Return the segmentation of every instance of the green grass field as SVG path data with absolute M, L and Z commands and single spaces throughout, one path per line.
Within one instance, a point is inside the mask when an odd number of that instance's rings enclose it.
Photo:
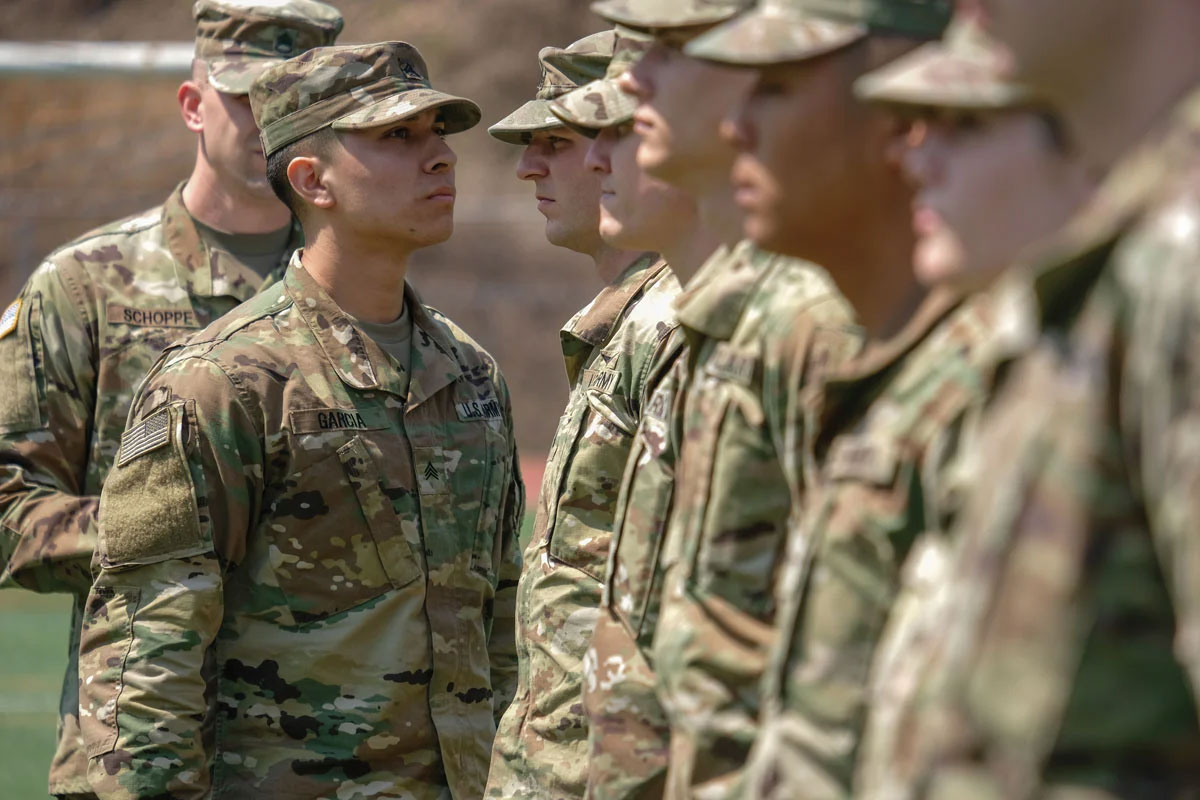
M 54 746 L 57 704 L 66 661 L 70 603 L 66 596 L 44 596 L 22 591 L 0 591 L 0 638 L 5 654 L 0 663 L 0 795 L 3 800 L 23 800 L 47 797 L 47 773 Z M 533 522 L 533 513 L 525 518 L 521 534 L 522 545 L 528 540 Z
M 55 738 L 56 712 L 62 679 L 67 659 L 67 638 L 69 627 L 70 599 L 65 596 L 44 596 L 22 591 L 8 590 L 0 592 L 0 638 L 5 654 L 0 661 L 0 766 L 4 772 L 0 778 L 4 799 L 47 798 L 47 776 Z

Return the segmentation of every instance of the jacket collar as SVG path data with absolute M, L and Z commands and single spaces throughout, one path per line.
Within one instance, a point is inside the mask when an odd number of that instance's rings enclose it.
M 388 391 L 405 397 L 406 407 L 411 409 L 458 379 L 465 371 L 456 356 L 457 346 L 447 335 L 444 326 L 432 317 L 412 287 L 405 283 L 405 296 L 414 322 L 407 395 L 403 395 L 404 380 L 395 363 L 377 344 L 361 331 L 302 266 L 302 250 L 296 250 L 284 279 L 284 288 L 342 382 L 355 389 Z
M 701 337 L 723 340 L 731 338 L 756 287 L 773 265 L 776 257 L 772 254 L 758 249 L 748 242 L 743 242 L 732 248 L 721 246 L 712 254 L 676 301 L 677 318 L 689 339 L 695 340 Z
M 209 250 L 183 202 L 182 193 L 185 183 L 180 183 L 162 206 L 162 224 L 165 243 L 174 261 L 178 280 L 190 296 L 203 297 L 231 296 L 243 300 L 253 296 L 264 282 L 256 272 L 220 250 Z M 293 218 L 291 234 L 279 267 L 280 272 L 286 267 L 292 252 L 302 244 L 302 233 L 297 222 Z
M 590 304 L 564 327 L 560 333 L 560 338 L 569 381 L 573 385 L 593 349 L 603 346 L 609 339 L 618 320 L 622 318 L 632 302 L 639 296 L 646 285 L 668 268 L 665 261 L 657 254 L 647 253 L 639 257 L 622 272 L 620 276 L 602 290 Z

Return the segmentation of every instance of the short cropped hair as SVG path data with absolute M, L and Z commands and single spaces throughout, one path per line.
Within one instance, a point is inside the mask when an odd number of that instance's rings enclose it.
M 287 175 L 287 169 L 293 159 L 300 157 L 320 157 L 326 155 L 337 136 L 331 128 L 325 127 L 270 154 L 266 160 L 266 174 L 270 185 L 275 194 L 291 211 L 297 217 L 301 216 L 303 202 L 295 192 Z

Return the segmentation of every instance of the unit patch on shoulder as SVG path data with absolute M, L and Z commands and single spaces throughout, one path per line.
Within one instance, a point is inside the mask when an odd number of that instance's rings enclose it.
M 22 302 L 19 298 L 8 306 L 0 317 L 0 339 L 3 339 L 17 329 Z
M 166 407 L 150 416 L 134 427 L 124 433 L 121 438 L 121 444 L 118 457 L 118 466 L 123 466 L 145 454 L 169 444 L 171 439 L 170 426 L 170 408 Z

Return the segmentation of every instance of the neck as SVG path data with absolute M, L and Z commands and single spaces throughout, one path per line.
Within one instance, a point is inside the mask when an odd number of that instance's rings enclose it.
M 719 183 L 719 188 L 697 197 L 697 206 L 702 223 L 723 245 L 732 246 L 743 238 L 742 225 L 742 212 L 735 202 L 732 190 L 728 182 L 728 171 Z
M 1200 49 L 1195 45 L 1200 29 L 1200 10 L 1186 4 L 1172 4 L 1169 9 L 1146 15 L 1142 24 L 1119 44 L 1121 52 L 1107 52 L 1092 69 L 1069 87 L 1046 88 L 1063 113 L 1070 131 L 1075 137 L 1084 163 L 1092 174 L 1103 174 L 1166 117 L 1177 103 L 1200 83 Z
M 306 244 L 302 256 L 303 266 L 341 309 L 360 320 L 376 323 L 391 323 L 402 314 L 404 306 L 404 285 L 410 252 L 376 242 L 365 242 L 352 237 L 340 236 L 328 226 L 305 226 Z
M 596 272 L 603 284 L 607 286 L 615 282 L 625 270 L 643 254 L 639 252 L 618 249 L 602 244 L 598 250 L 590 254 L 593 260 Z
M 722 241 L 705 226 L 697 214 L 692 224 L 684 227 L 672 241 L 664 243 L 660 249 L 661 254 L 666 260 L 681 285 L 686 286 L 716 249 L 721 245 Z
M 926 293 L 916 278 L 911 262 L 913 235 L 907 214 L 877 213 L 871 225 L 858 224 L 852 234 L 832 238 L 822 253 L 814 252 L 812 260 L 829 270 L 840 290 L 855 310 L 859 322 L 871 340 L 886 339 L 898 332 Z M 906 205 L 900 204 L 897 208 L 908 209 Z
M 272 194 L 261 195 L 240 187 L 236 188 L 224 185 L 207 161 L 201 157 L 197 159 L 195 167 L 183 190 L 183 204 L 192 216 L 212 228 L 229 233 L 264 233 L 277 230 L 290 223 L 291 217 L 290 211 Z

